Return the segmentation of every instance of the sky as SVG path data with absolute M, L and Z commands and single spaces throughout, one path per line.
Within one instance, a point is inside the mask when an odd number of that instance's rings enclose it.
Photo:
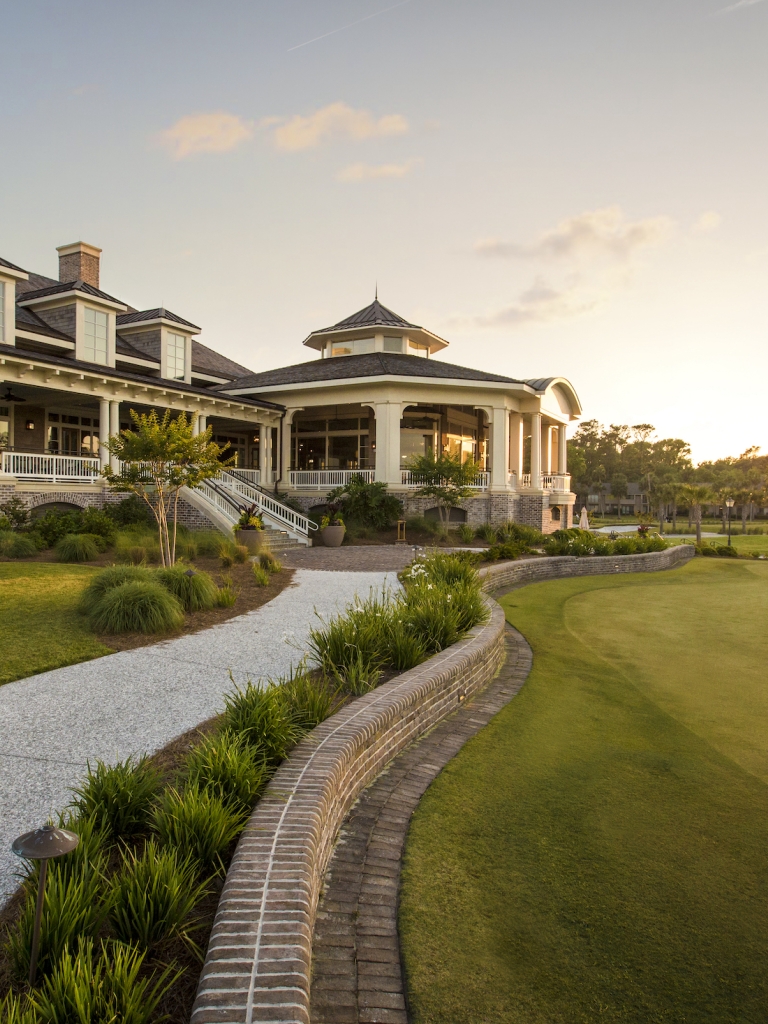
M 767 452 L 768 276 L 768 0 L 134 0 L 31 0 L 6 2 L 0 8 L 0 255 L 29 270 L 57 277 L 56 246 L 80 239 L 103 248 L 101 288 L 139 309 L 163 306 L 204 328 L 199 339 L 256 371 L 315 358 L 301 343 L 311 330 L 329 326 L 379 297 L 385 305 L 451 342 L 440 358 L 521 378 L 561 375 L 572 381 L 588 417 L 607 423 L 653 423 L 659 436 L 688 439 L 696 461 L 738 454 L 755 444 Z

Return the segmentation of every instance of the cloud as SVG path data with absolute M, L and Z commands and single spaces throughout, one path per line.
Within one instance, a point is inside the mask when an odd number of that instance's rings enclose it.
M 342 102 L 335 102 L 307 116 L 296 115 L 273 131 L 273 140 L 279 150 L 294 152 L 312 148 L 331 138 L 347 138 L 358 140 L 403 134 L 409 130 L 408 121 L 400 115 L 390 114 L 376 119 L 368 110 L 357 110 Z
M 704 211 L 693 224 L 693 230 L 700 233 L 707 233 L 716 230 L 722 222 L 722 218 L 720 214 L 715 211 Z
M 635 221 L 627 220 L 618 205 L 592 211 L 588 211 L 562 221 L 554 228 L 544 233 L 534 243 L 525 245 L 492 238 L 478 241 L 474 247 L 475 252 L 485 257 L 549 260 L 578 259 L 591 256 L 606 257 L 625 262 L 640 248 L 661 242 L 674 224 L 669 218 L 662 216 Z
M 380 165 L 371 165 L 363 163 L 355 163 L 342 169 L 337 176 L 338 181 L 348 183 L 354 183 L 384 178 L 389 179 L 401 179 L 422 162 L 421 158 L 409 160 L 400 164 L 393 163 Z
M 158 142 L 167 149 L 173 159 L 178 160 L 200 153 L 221 153 L 230 151 L 253 136 L 253 124 L 231 113 L 220 111 L 185 116 L 157 136 Z
M 560 289 L 552 286 L 539 277 L 530 288 L 520 294 L 516 302 L 489 315 L 477 317 L 474 322 L 480 327 L 517 327 L 548 323 L 554 321 L 574 318 L 594 311 L 606 301 L 608 295 L 598 293 L 589 296 L 579 285 L 571 285 Z
M 731 13 L 741 9 L 753 6 L 762 2 L 762 0 L 738 0 L 738 2 L 714 12 L 715 15 L 718 15 Z

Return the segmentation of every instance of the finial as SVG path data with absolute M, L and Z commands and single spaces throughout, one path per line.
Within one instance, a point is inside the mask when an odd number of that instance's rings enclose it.
M 377 282 L 376 280 L 375 291 L 375 301 L 378 301 L 378 289 Z

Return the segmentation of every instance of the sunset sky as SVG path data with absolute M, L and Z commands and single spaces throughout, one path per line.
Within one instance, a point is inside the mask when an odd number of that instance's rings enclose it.
M 257 371 L 314 357 L 299 344 L 310 330 L 327 326 L 371 302 L 377 281 L 380 301 L 452 342 L 443 359 L 519 377 L 565 375 L 576 386 L 587 417 L 615 423 L 652 422 L 660 435 L 687 438 L 697 461 L 741 452 L 755 443 L 768 452 L 768 59 L 768 0 L 421 0 L 130 0 L 28 0 L 3 7 L 0 35 L 0 255 L 30 270 L 57 276 L 55 246 L 81 239 L 103 248 L 101 287 L 140 309 L 162 305 L 204 327 L 200 339 Z

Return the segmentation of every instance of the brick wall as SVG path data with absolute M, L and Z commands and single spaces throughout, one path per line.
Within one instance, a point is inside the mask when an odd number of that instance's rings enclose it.
M 192 1015 L 192 1024 L 240 1024 L 269 1021 L 273 1024 L 309 1024 L 312 936 L 321 883 L 341 824 L 359 794 L 405 746 L 451 712 L 462 696 L 477 690 L 493 678 L 502 661 L 504 649 L 504 617 L 499 605 L 489 600 L 491 611 L 489 624 L 475 629 L 465 640 L 352 703 L 311 732 L 280 767 L 258 803 L 239 842 L 221 896 Z M 610 558 L 540 558 L 492 566 L 481 571 L 488 591 L 534 580 L 618 572 L 651 571 L 670 568 L 694 555 L 690 545 L 656 553 Z

